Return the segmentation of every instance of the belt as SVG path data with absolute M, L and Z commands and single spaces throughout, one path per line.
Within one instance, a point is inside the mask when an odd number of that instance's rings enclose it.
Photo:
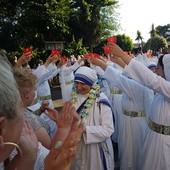
M 145 116 L 145 112 L 141 112 L 129 111 L 125 110 L 123 111 L 124 115 L 132 117 L 144 117 Z
M 166 135 L 170 135 L 170 126 L 167 126 L 159 124 L 154 122 L 150 119 L 148 121 L 148 125 L 150 129 L 158 133 Z
M 113 94 L 122 94 L 122 91 L 117 89 L 110 89 L 110 93 Z
M 64 84 L 68 85 L 72 84 L 74 81 L 75 80 L 72 80 L 67 82 Z
M 41 101 L 46 100 L 50 100 L 51 99 L 51 95 L 46 95 L 48 96 L 37 96 L 37 99 Z

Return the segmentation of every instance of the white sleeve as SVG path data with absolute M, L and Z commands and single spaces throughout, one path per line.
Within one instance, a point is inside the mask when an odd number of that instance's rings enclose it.
M 108 66 L 105 71 L 104 75 L 103 76 L 108 82 L 112 84 L 119 89 L 126 93 L 129 97 L 130 98 L 136 100 L 141 100 L 143 97 L 143 95 L 142 95 L 145 89 L 144 86 L 137 82 L 121 74 L 121 71 L 118 70 L 113 67 Z
M 114 131 L 113 120 L 112 112 L 110 108 L 110 107 L 107 106 L 101 103 L 101 124 L 98 125 L 86 126 L 86 133 L 83 134 L 84 140 L 86 144 L 96 143 L 101 142 L 107 139 L 111 136 Z
M 64 67 L 63 71 L 65 76 L 67 76 L 71 74 L 73 72 L 82 65 L 78 64 L 77 60 L 74 64 L 68 67 Z
M 129 77 L 139 82 L 153 90 L 160 93 L 165 96 L 169 98 L 170 98 L 170 82 L 165 80 L 165 79 L 160 76 L 157 75 L 150 70 L 145 66 L 139 62 L 132 59 L 128 65 L 124 67 L 124 74 L 125 74 Z
M 42 76 L 48 72 L 49 72 L 47 68 L 43 65 L 39 66 L 33 71 L 33 74 L 37 76 L 38 79 L 42 77 Z

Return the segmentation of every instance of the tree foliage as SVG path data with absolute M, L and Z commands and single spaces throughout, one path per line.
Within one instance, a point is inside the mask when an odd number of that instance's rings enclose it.
M 119 45 L 122 50 L 127 51 L 132 51 L 134 48 L 133 42 L 131 38 L 128 36 L 124 34 L 121 35 L 121 34 L 117 35 L 116 34 L 117 40 L 117 45 Z M 103 55 L 104 52 L 103 49 L 104 46 L 107 45 L 107 40 L 105 39 L 103 39 L 98 45 L 94 47 L 94 52 L 99 54 Z
M 145 44 L 143 50 L 146 51 L 150 49 L 154 52 L 157 52 L 160 48 L 164 49 L 168 48 L 168 45 L 166 39 L 164 37 L 157 34 L 155 34 L 155 36 L 150 38 Z
M 141 43 L 143 42 L 143 38 L 140 31 L 138 29 L 137 32 L 137 36 L 135 40 L 136 40 Z
M 114 7 L 118 3 L 114 0 L 74 0 L 74 1 L 73 5 L 74 11 L 70 19 L 70 27 L 75 38 L 77 40 L 82 38 L 84 46 L 88 47 L 92 52 L 92 49 L 99 41 L 102 36 L 102 32 L 103 34 L 105 29 L 109 30 L 114 28 L 117 26 L 113 26 L 114 24 L 111 25 L 109 18 L 113 14 L 111 10 L 107 10 L 110 12 L 108 16 L 107 14 L 108 14 L 106 9 L 104 8 Z M 103 26 L 106 22 L 109 24 L 105 25 L 108 26 L 107 28 Z M 105 16 L 105 20 L 103 18 L 103 16 Z M 108 20 L 110 22 L 107 22 L 107 18 Z M 104 23 L 101 21 L 106 21 Z
M 151 28 L 150 35 L 151 39 L 152 38 L 156 36 L 156 30 L 154 25 L 153 23 Z
M 87 53 L 87 49 L 84 47 L 83 46 L 82 39 L 79 39 L 77 43 L 75 40 L 75 38 L 73 38 L 72 42 L 67 44 L 66 45 L 64 49 L 62 50 L 62 54 L 68 57 L 71 57 L 69 56 L 74 55 L 76 58 L 80 55 L 86 54 Z
M 150 32 L 150 37 L 152 38 L 148 39 L 148 40 L 145 44 L 143 48 L 143 51 L 152 50 L 154 53 L 158 51 L 162 48 L 163 49 L 167 49 L 168 47 L 167 41 L 166 38 L 163 37 L 165 36 L 159 35 L 164 33 L 161 33 L 160 28 L 162 27 L 158 26 L 160 27 L 155 28 L 154 25 L 155 24 L 152 24 L 152 28 Z M 158 28 L 158 30 L 156 29 Z
M 1 23 L 2 27 L 0 28 L 0 32 L 2 36 L 0 36 L 1 47 L 7 50 L 14 50 L 14 49 L 18 50 L 19 46 L 21 48 L 25 46 L 32 46 L 35 48 L 39 48 L 40 50 L 44 48 L 44 41 L 49 40 L 61 40 L 69 34 L 69 29 L 67 25 L 68 17 L 70 13 L 68 5 L 66 0 L 62 0 L 59 4 L 57 1 L 42 1 L 38 2 L 32 1 L 19 1 L 19 0 L 14 3 L 11 1 L 2 4 L 3 13 L 1 15 Z
M 166 24 L 168 25 L 161 26 L 157 26 L 156 28 L 156 32 L 157 34 L 162 36 L 168 40 L 166 41 L 170 41 L 170 24 Z
M 7 0 L 1 2 L 0 21 L 0 47 L 8 51 L 13 51 L 20 50 L 26 46 L 31 46 L 35 49 L 44 50 L 44 41 L 61 41 L 72 42 L 72 37 L 74 36 L 77 43 L 81 38 L 83 46 L 88 47 L 90 50 L 97 43 L 99 42 L 104 32 L 108 32 L 108 33 L 117 29 L 116 20 L 112 21 L 114 13 L 115 5 L 118 3 L 114 0 L 49 0 L 42 0 L 38 1 L 30 0 Z
M 125 51 L 132 51 L 134 48 L 133 42 L 131 38 L 130 37 L 125 35 L 126 34 L 121 34 L 123 35 L 117 35 L 117 44 Z

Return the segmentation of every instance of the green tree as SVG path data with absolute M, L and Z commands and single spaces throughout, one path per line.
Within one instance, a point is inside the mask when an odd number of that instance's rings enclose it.
M 156 32 L 157 34 L 162 36 L 168 40 L 166 41 L 170 41 L 170 24 L 166 24 L 168 25 L 161 26 L 157 26 L 156 28 Z
M 116 11 L 119 7 L 119 4 L 115 4 L 115 5 L 103 7 L 101 9 L 101 13 L 100 17 L 101 15 L 100 23 L 101 27 L 100 25 L 101 30 L 100 41 L 101 39 L 105 39 L 109 36 L 113 35 L 117 35 L 117 33 L 121 28 L 121 27 L 118 20 L 121 18 L 119 18 L 120 14 Z
M 134 49 L 133 40 L 128 36 L 124 34 L 120 35 L 117 35 L 117 44 L 125 51 L 132 51 Z
M 143 49 L 145 50 L 143 51 L 146 51 L 150 49 L 151 50 L 154 52 L 157 52 L 160 48 L 165 49 L 169 48 L 168 47 L 168 45 L 166 39 L 162 36 L 156 34 L 155 36 L 150 38 L 145 44 Z
M 76 43 L 77 42 L 82 39 L 82 44 L 90 49 L 99 42 L 102 36 L 107 32 L 106 36 L 117 28 L 116 25 L 116 20 L 113 21 L 113 26 L 111 20 L 115 14 L 114 9 L 116 8 L 117 0 L 62 0 L 58 1 L 54 0 L 43 0 L 37 1 L 29 0 L 31 1 L 23 0 L 7 0 L 1 2 L 0 21 L 1 26 L 0 29 L 0 47 L 8 51 L 21 51 L 22 48 L 26 46 L 31 46 L 38 51 L 38 50 L 45 54 L 44 49 L 44 41 L 55 41 L 59 40 L 61 41 L 72 42 L 72 38 L 74 35 Z M 36 52 L 37 56 L 41 53 Z
M 137 36 L 135 40 L 139 42 L 137 43 L 140 44 L 143 49 L 143 38 L 140 31 L 138 29 L 137 31 Z
M 150 33 L 150 37 L 153 38 L 155 37 L 157 33 L 156 32 L 156 28 L 155 30 L 154 24 L 152 24 Z
M 83 39 L 79 39 L 78 42 L 76 42 L 74 36 L 73 39 L 71 43 L 68 43 L 66 44 L 64 49 L 62 50 L 62 54 L 67 56 L 68 58 L 72 55 L 74 55 L 77 59 L 78 55 L 82 55 L 87 53 L 87 51 L 85 47 L 83 47 L 82 40 Z
M 55 0 L 49 1 L 42 0 L 37 2 L 35 1 L 17 0 L 19 1 L 3 1 L 1 8 L 4 9 L 0 11 L 1 19 L 0 21 L 2 26 L 0 28 L 0 46 L 5 49 L 9 51 L 17 50 L 21 50 L 22 47 L 29 46 L 33 46 L 35 50 L 37 48 L 40 50 L 44 50 L 44 41 L 63 40 L 69 35 L 69 29 L 68 24 L 70 12 L 70 7 L 68 1 L 64 0 L 56 1 Z
M 133 40 L 128 36 L 124 35 L 126 34 L 119 35 L 121 34 L 117 35 L 116 34 L 117 40 L 117 45 L 118 45 L 125 51 L 132 51 L 134 49 Z M 98 45 L 94 47 L 94 52 L 99 54 L 103 55 L 104 51 L 103 53 L 103 47 L 107 44 L 107 40 L 105 39 L 103 39 Z
M 99 43 L 102 33 L 101 33 L 104 29 L 102 21 L 101 15 L 104 15 L 104 10 L 105 12 L 104 8 L 116 5 L 118 3 L 114 0 L 75 0 L 73 5 L 74 11 L 74 12 L 71 17 L 70 22 L 70 27 L 72 31 L 72 35 L 74 35 L 76 40 L 81 39 L 82 37 L 84 46 L 89 48 L 90 51 L 92 51 L 94 46 Z M 105 20 L 111 16 L 111 12 L 109 16 L 106 16 Z

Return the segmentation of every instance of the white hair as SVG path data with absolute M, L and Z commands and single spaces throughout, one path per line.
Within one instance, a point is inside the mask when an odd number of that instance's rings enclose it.
M 17 104 L 20 97 L 18 89 L 14 76 L 12 68 L 8 61 L 8 60 L 5 55 L 1 51 L 0 54 L 0 102 L 0 117 L 4 117 L 3 116 L 7 119 L 12 119 L 16 117 L 17 116 L 18 104 Z

